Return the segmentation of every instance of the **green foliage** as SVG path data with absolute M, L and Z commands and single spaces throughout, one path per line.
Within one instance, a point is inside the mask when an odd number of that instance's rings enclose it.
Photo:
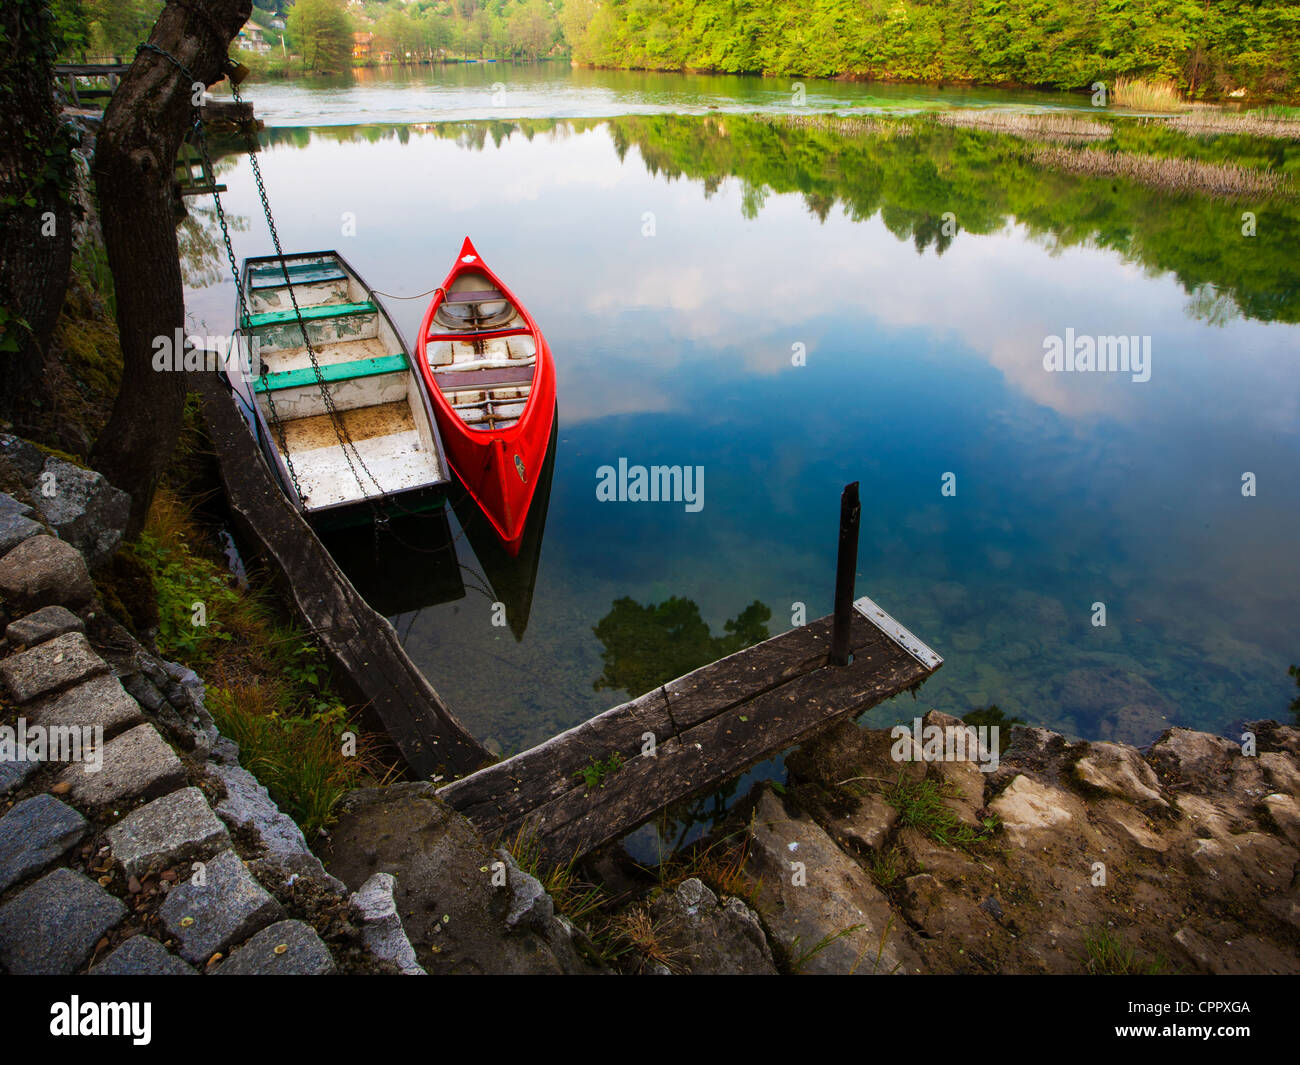
M 575 60 L 597 66 L 818 76 L 849 74 L 886 79 L 995 82 L 1082 88 L 1123 75 L 1173 79 L 1189 91 L 1226 92 L 1243 85 L 1262 92 L 1294 90 L 1300 77 L 1300 17 L 1292 0 L 1229 0 L 1211 5 L 1190 0 L 1131 0 L 1098 3 L 1094 0 L 799 0 L 567 0 L 561 18 Z
M 379 767 L 365 736 L 354 727 L 349 711 L 333 691 L 321 650 L 297 628 L 279 621 L 266 598 L 239 587 L 206 541 L 187 506 L 165 487 L 156 494 L 145 531 L 125 552 L 144 573 L 158 603 L 158 651 L 199 671 L 208 684 L 207 705 L 222 733 L 239 744 L 241 763 L 267 787 L 275 801 L 297 821 L 309 836 L 329 821 L 333 807 L 346 792 L 378 774 Z M 354 736 L 355 752 L 342 742 L 349 731 Z M 203 603 L 203 615 L 195 615 L 197 603 Z
M 1163 958 L 1159 957 L 1149 962 L 1138 961 L 1132 948 L 1126 945 L 1124 941 L 1107 927 L 1103 926 L 1089 932 L 1085 939 L 1085 966 L 1087 973 L 1094 975 L 1160 975 L 1166 972 L 1166 965 Z
M 353 27 L 342 0 L 297 0 L 290 12 L 287 22 L 288 39 L 294 51 L 301 56 L 304 68 L 309 72 L 319 74 L 340 73 L 350 65 Z
M 164 656 L 181 659 L 197 667 L 211 662 L 216 652 L 215 646 L 233 639 L 235 634 L 223 621 L 225 615 L 240 606 L 240 594 L 211 562 L 192 555 L 188 543 L 163 543 L 153 532 L 145 531 L 129 550 L 152 576 L 159 607 L 158 649 Z M 204 624 L 196 624 L 195 616 L 202 616 Z
M 591 758 L 588 766 L 582 768 L 575 776 L 582 779 L 587 789 L 603 788 L 605 778 L 622 767 L 625 763 L 621 753 L 615 751 L 606 759 Z
M 991 818 L 982 822 L 982 828 L 977 830 L 961 821 L 945 802 L 955 791 L 945 782 L 932 779 L 908 780 L 901 773 L 896 783 L 884 792 L 884 799 L 899 811 L 899 824 L 916 828 L 941 844 L 967 849 L 988 841 L 996 830 L 998 822 Z
M 624 689 L 634 698 L 672 679 L 767 638 L 771 609 L 757 600 L 724 626 L 726 635 L 714 638 L 693 600 L 674 596 L 661 603 L 643 606 L 626 597 L 618 599 L 593 630 L 604 646 L 604 671 L 594 684 L 596 690 Z

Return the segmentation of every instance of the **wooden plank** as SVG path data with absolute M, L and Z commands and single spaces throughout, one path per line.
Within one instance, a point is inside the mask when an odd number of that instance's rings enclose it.
M 530 363 L 526 366 L 454 372 L 434 372 L 435 383 L 444 392 L 453 391 L 476 390 L 509 384 L 514 385 L 529 384 L 533 379 L 534 364 Z
M 658 749 L 656 757 L 639 756 L 605 778 L 604 786 L 588 792 L 580 782 L 555 801 L 530 813 L 526 821 L 536 829 L 544 852 L 557 861 L 579 856 L 624 834 L 679 800 L 714 789 L 771 755 L 789 749 L 802 739 L 841 718 L 855 715 L 925 679 L 931 671 L 892 645 L 870 659 L 858 656 L 847 667 L 826 666 L 705 722 Z
M 690 794 L 716 786 L 838 717 L 859 712 L 926 679 L 936 668 L 921 662 L 855 610 L 850 640 L 854 660 L 846 667 L 827 666 L 832 620 L 827 617 L 722 659 L 592 719 L 532 749 L 442 788 L 438 795 L 469 818 L 489 838 L 514 831 L 527 821 L 537 827 L 543 848 L 552 856 L 568 858 L 625 833 Z M 593 760 L 607 760 L 616 751 L 627 764 L 607 778 L 604 787 L 589 794 L 576 775 Z M 645 733 L 653 733 L 658 749 L 655 759 L 642 755 Z
M 446 295 L 445 302 L 451 304 L 459 304 L 501 301 L 505 299 L 502 293 L 494 289 L 487 290 L 466 290 L 452 291 Z
M 232 518 L 245 543 L 271 567 L 301 622 L 319 643 L 335 667 L 348 699 L 372 710 L 417 778 L 468 773 L 492 761 L 492 757 L 457 719 L 403 649 L 393 626 L 360 596 L 276 483 L 228 390 L 215 372 L 190 375 L 203 400 L 204 420 L 216 452 Z
M 309 284 L 328 281 L 347 280 L 347 274 L 335 265 L 323 263 L 289 264 L 290 283 L 284 280 L 284 274 L 278 265 L 265 269 L 257 268 L 250 269 L 250 290 L 255 291 L 263 291 L 286 287 L 290 284 Z
M 388 356 L 367 358 L 320 366 L 320 375 L 327 383 L 405 371 L 409 367 L 405 354 L 398 353 Z M 276 391 L 319 384 L 316 371 L 309 367 L 266 374 L 255 381 L 254 387 L 257 392 Z
M 57 64 L 55 68 L 55 73 L 60 76 L 83 77 L 97 77 L 120 76 L 125 74 L 129 68 L 129 64 Z
M 377 309 L 374 303 L 368 300 L 363 302 L 336 304 L 324 304 L 301 308 L 299 312 L 295 312 L 293 308 L 277 311 L 270 311 L 245 317 L 245 328 L 254 328 L 296 322 L 300 313 L 303 321 L 324 320 L 332 318 L 355 316 L 375 313 Z

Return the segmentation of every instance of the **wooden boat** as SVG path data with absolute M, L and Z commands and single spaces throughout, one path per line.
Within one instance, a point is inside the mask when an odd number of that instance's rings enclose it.
M 244 311 L 238 310 L 242 354 L 226 372 L 247 420 L 285 491 L 317 528 L 329 528 L 441 506 L 450 477 L 434 411 L 404 340 L 374 293 L 336 251 L 323 251 L 246 259 L 241 278 Z M 315 367 L 304 339 L 304 332 L 316 355 Z
M 447 278 L 434 295 L 422 323 L 417 343 L 417 362 L 433 404 L 451 466 L 492 525 L 507 553 L 517 556 L 548 448 L 556 409 L 555 371 L 549 348 L 533 317 L 484 263 L 467 236 Z

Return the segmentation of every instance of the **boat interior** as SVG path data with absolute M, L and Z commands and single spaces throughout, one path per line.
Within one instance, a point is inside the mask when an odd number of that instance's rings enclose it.
M 272 402 L 307 510 L 316 510 L 443 483 L 447 477 L 427 405 L 401 340 L 364 285 L 336 257 L 288 256 L 286 266 L 303 323 L 298 322 L 280 261 L 250 261 L 244 279 L 249 316 L 243 327 L 257 342 L 257 356 L 267 375 L 254 379 L 253 392 L 268 424 L 273 424 Z M 303 339 L 304 324 L 330 396 L 356 452 L 346 454 Z M 273 431 L 274 444 L 280 448 L 279 434 Z
M 499 430 L 515 425 L 524 412 L 531 391 L 537 356 L 536 341 L 522 314 L 483 274 L 468 270 L 455 279 L 433 316 L 426 351 L 435 382 L 461 420 L 472 429 Z

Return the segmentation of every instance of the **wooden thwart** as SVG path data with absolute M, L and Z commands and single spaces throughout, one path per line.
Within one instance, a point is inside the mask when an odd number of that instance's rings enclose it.
M 714 788 L 840 718 L 855 715 L 926 680 L 941 664 L 941 659 L 894 622 L 906 639 L 877 625 L 871 600 L 859 600 L 852 615 L 849 645 L 853 658 L 847 666 L 828 665 L 832 624 L 829 616 L 710 664 L 598 716 L 534 748 L 440 789 L 437 795 L 466 816 L 489 839 L 512 835 L 527 823 L 550 859 L 568 861 L 624 834 L 680 800 Z M 580 774 L 593 760 L 606 763 L 616 751 L 625 763 L 605 776 L 602 786 L 588 790 Z M 648 734 L 653 735 L 655 755 L 643 754 Z M 929 657 L 918 658 L 915 647 L 923 648 Z

